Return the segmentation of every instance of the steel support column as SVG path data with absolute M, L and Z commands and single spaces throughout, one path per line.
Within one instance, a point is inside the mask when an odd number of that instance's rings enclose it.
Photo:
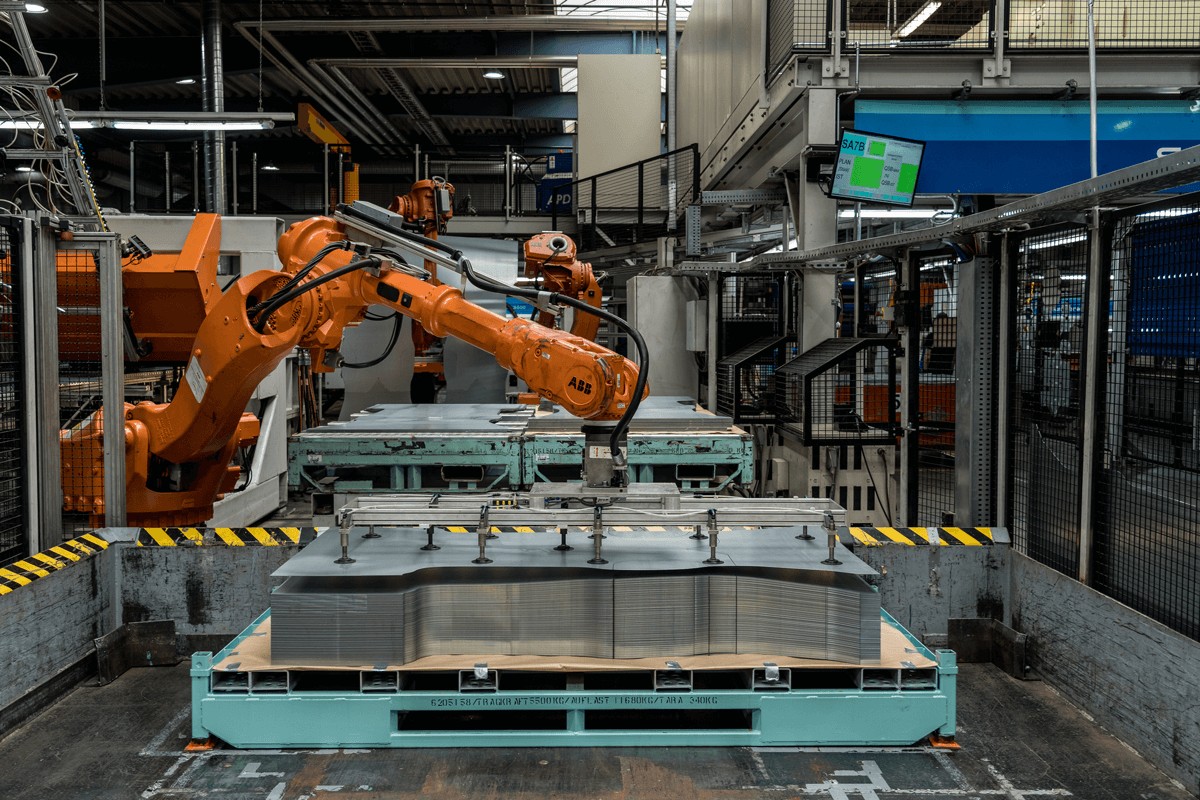
M 898 299 L 895 306 L 902 354 L 901 427 L 903 434 L 901 441 L 899 464 L 899 503 L 893 514 L 896 525 L 911 526 L 919 524 L 919 473 L 920 439 L 919 424 L 920 390 L 919 355 L 921 334 L 918 302 Z M 897 262 L 898 293 L 900 297 L 919 295 L 920 277 L 920 260 L 915 254 L 909 253 Z
M 36 414 L 40 528 L 38 532 L 38 548 L 45 548 L 62 540 L 62 521 L 63 491 L 61 476 L 60 423 L 58 416 L 59 399 L 58 306 L 57 271 L 56 263 L 57 238 L 43 214 L 32 219 L 33 304 L 28 315 L 38 321 L 37 353 L 34 369 L 37 399 Z
M 1112 223 L 1103 223 L 1098 206 L 1092 213 L 1092 223 L 1089 233 L 1089 257 L 1085 311 L 1086 317 L 1086 341 L 1081 362 L 1082 449 L 1080 480 L 1080 537 L 1078 579 L 1087 586 L 1091 584 L 1097 503 L 1097 476 L 1101 468 L 1101 439 L 1104 429 L 1105 392 L 1107 373 L 1107 347 L 1108 335 Z
M 995 421 L 999 395 L 995 389 L 997 326 L 996 301 L 996 261 L 989 257 L 978 257 L 974 261 L 957 265 L 956 274 L 957 291 L 955 429 L 955 515 L 958 522 L 973 525 L 992 525 L 995 521 L 993 491 L 995 483 Z
M 203 104 L 205 112 L 224 113 L 224 95 L 221 8 L 221 0 L 205 0 L 202 4 L 202 35 L 201 44 Z M 205 134 L 204 163 L 205 208 L 209 213 L 226 214 L 225 132 L 221 131 L 210 131 Z

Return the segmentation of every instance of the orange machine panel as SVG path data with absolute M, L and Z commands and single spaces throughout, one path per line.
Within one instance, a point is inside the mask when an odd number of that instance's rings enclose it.
M 217 276 L 220 251 L 221 224 L 219 214 L 199 214 L 179 254 L 156 254 L 123 267 L 124 305 L 129 309 L 134 335 L 150 348 L 144 361 L 175 363 L 186 361 L 197 330 L 220 294 Z M 99 278 L 94 256 L 88 251 L 64 250 L 57 253 L 57 282 L 59 308 L 59 355 L 64 361 L 98 361 L 100 357 Z

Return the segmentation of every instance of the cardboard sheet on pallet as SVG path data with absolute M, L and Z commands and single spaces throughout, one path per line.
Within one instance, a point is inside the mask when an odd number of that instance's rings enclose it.
M 609 659 L 575 657 L 564 659 L 547 656 L 521 656 L 477 654 L 426 657 L 403 665 L 382 665 L 308 666 L 272 662 L 270 643 L 271 619 L 267 617 L 228 654 L 213 666 L 214 670 L 244 672 L 297 670 L 348 671 L 444 671 L 468 669 L 479 663 L 486 663 L 490 669 L 574 672 L 652 670 L 663 668 L 667 659 L 678 662 L 681 668 L 688 670 L 758 669 L 765 662 L 772 662 L 781 667 L 796 669 L 851 669 L 862 667 L 889 669 L 932 668 L 937 663 L 920 653 L 903 634 L 885 620 L 881 620 L 881 659 L 877 662 L 854 664 L 826 661 L 797 659 L 758 654 L 727 654 L 680 657 L 665 652 L 661 658 Z

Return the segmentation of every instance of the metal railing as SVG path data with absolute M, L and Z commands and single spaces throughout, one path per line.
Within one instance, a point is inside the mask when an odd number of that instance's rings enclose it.
M 577 180 L 558 189 L 550 204 L 552 226 L 558 230 L 560 219 L 571 212 L 577 220 L 577 243 L 582 254 L 651 241 L 683 232 L 683 217 L 687 207 L 699 199 L 700 161 L 698 145 L 692 144 L 676 150 Z
M 912 53 L 996 51 L 998 59 L 1028 52 L 1080 52 L 1088 49 L 1087 0 L 956 0 L 950 3 L 933 0 L 767 0 L 767 74 L 772 79 L 780 74 L 792 55 L 858 52 Z M 1200 51 L 1200 4 L 1190 0 L 1094 0 L 1097 48 L 1107 52 Z

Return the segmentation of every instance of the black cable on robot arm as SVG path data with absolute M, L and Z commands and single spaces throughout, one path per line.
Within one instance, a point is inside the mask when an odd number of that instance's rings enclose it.
M 262 308 L 276 296 L 295 287 L 308 274 L 329 254 L 338 250 L 349 249 L 353 244 L 347 240 L 325 246 L 316 254 L 296 273 L 277 290 L 272 297 L 250 309 L 248 313 L 251 317 L 255 317 Z
M 579 311 L 592 314 L 611 323 L 626 332 L 638 350 L 640 363 L 639 374 L 631 401 L 615 427 L 610 438 L 610 450 L 616 463 L 623 466 L 625 462 L 620 453 L 619 442 L 628 429 L 639 407 L 647 384 L 650 364 L 648 348 L 641 334 L 624 319 L 608 311 L 591 306 L 577 298 L 557 293 L 549 293 L 547 298 L 550 302 L 569 306 Z M 476 273 L 467 259 L 459 257 L 458 262 L 469 282 L 482 290 L 535 300 L 547 293 L 504 284 Z
M 381 363 L 389 357 L 393 351 L 398 341 L 402 327 L 404 318 L 397 312 L 393 312 L 394 323 L 391 335 L 389 341 L 381 355 L 371 360 L 364 362 L 343 362 L 342 367 L 352 369 L 359 369 L 372 367 Z
M 256 319 L 253 323 L 255 330 L 262 333 L 265 326 L 271 315 L 282 306 L 318 286 L 369 265 L 379 263 L 379 258 L 368 257 L 352 261 L 341 267 L 302 284 L 298 285 L 287 291 L 279 292 L 272 296 L 257 314 Z

